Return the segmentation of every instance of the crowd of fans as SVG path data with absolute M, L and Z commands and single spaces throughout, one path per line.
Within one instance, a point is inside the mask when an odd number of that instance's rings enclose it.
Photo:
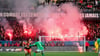
M 46 2 L 48 4 L 54 4 L 58 6 L 63 3 L 67 2 L 71 2 L 78 6 L 81 10 L 82 8 L 82 11 L 89 11 L 90 10 L 94 12 L 95 11 L 99 11 L 100 9 L 100 0 L 43 0 L 45 1 L 40 3 L 39 4 L 39 5 L 44 4 L 46 4 L 44 2 Z M 87 23 L 86 25 L 88 29 L 88 35 L 86 36 L 86 40 L 90 41 L 94 40 L 100 36 L 100 23 Z M 16 38 L 13 40 L 19 40 L 20 39 L 21 40 L 27 37 L 27 36 L 23 34 L 23 28 L 22 30 L 23 27 L 20 23 L 20 26 L 17 22 L 13 21 L 13 23 L 12 21 L 10 25 L 13 24 L 12 27 L 14 31 L 13 33 L 13 37 Z M 5 33 L 4 25 L 3 27 L 0 23 L 0 40 L 9 40 L 9 35 L 8 37 Z M 50 46 L 48 45 L 53 46 L 58 46 L 59 45 L 63 46 L 64 45 L 63 42 L 60 44 L 55 44 L 53 41 L 52 44 L 48 43 L 44 45 Z M 22 43 L 18 44 L 20 43 L 15 43 L 10 46 L 20 46 L 21 44 Z M 4 46 L 8 46 L 11 44 L 4 44 Z M 32 36 L 30 37 L 35 37 L 33 36 Z M 1 43 L 0 45 L 1 47 Z
M 87 38 L 87 40 L 91 41 L 95 40 L 95 39 L 100 37 L 100 23 L 87 23 L 86 25 L 88 29 L 88 35 L 86 36 Z
M 5 31 L 3 26 L 1 24 L 0 27 L 0 40 L 4 40 L 4 35 Z
M 38 7 L 40 5 L 45 5 L 50 4 L 59 6 L 60 4 L 65 3 L 71 2 L 75 5 L 79 7 L 81 9 L 82 9 L 83 12 L 96 11 L 100 11 L 100 0 L 36 0 L 39 2 L 36 2 Z M 12 11 L 16 10 L 14 9 L 15 5 L 14 7 L 14 2 L 12 0 L 13 3 L 9 5 L 10 4 L 6 4 L 8 2 L 6 0 L 2 1 L 4 0 L 1 0 L 0 3 L 0 11 L 3 12 L 1 11 L 5 12 L 9 11 L 7 12 Z M 31 10 L 32 8 L 29 9 Z M 6 3 L 4 2 L 6 1 Z M 32 6 L 31 4 L 30 8 L 31 6 Z
M 86 37 L 86 40 L 90 41 L 94 40 L 99 37 L 100 37 L 100 23 L 95 23 L 91 22 L 93 23 L 86 23 L 87 29 L 88 29 L 88 33 Z M 14 25 L 14 29 L 13 36 L 14 37 L 13 40 L 23 40 L 21 39 L 25 40 L 25 37 L 26 39 L 30 37 L 27 37 L 28 36 L 24 34 L 22 30 L 20 30 L 21 28 L 17 26 Z M 0 27 L 0 40 L 10 40 L 8 35 L 7 35 L 3 26 L 1 24 Z M 32 35 L 34 36 L 30 36 L 34 38 L 37 36 Z M 23 28 L 23 27 L 22 26 L 22 28 Z M 17 28 L 17 29 L 16 30 L 16 28 Z M 21 33 L 21 31 L 22 31 L 22 32 Z
M 81 10 L 85 12 L 92 11 L 100 11 L 100 0 L 42 0 L 45 2 L 41 2 L 40 5 L 43 4 L 47 3 L 48 4 L 53 4 L 58 6 L 63 3 L 66 3 L 71 2 L 77 6 L 81 9 L 83 9 Z

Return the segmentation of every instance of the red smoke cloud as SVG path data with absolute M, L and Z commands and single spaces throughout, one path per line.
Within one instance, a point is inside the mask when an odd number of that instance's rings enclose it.
M 37 10 L 37 12 L 38 16 L 37 14 L 38 19 L 35 20 L 36 25 L 39 25 L 37 26 L 48 34 L 48 36 L 60 36 L 58 37 L 51 37 L 54 38 L 58 38 L 65 41 L 66 40 L 77 41 L 78 39 L 79 38 L 75 36 L 83 36 L 87 35 L 88 31 L 87 28 L 82 21 L 83 18 L 81 17 L 81 13 L 79 9 L 75 6 L 74 7 L 72 3 L 66 3 L 59 6 L 60 7 L 49 5 L 48 7 L 48 5 L 44 7 L 40 6 Z M 67 36 L 65 37 L 60 37 L 62 36 Z M 52 39 L 50 38 L 49 38 L 47 39 Z M 73 36 L 71 37 L 68 36 Z

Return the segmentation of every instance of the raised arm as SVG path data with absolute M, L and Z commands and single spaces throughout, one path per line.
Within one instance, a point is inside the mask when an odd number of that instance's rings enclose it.
M 31 45 L 28 46 L 33 46 L 37 44 L 35 43 Z

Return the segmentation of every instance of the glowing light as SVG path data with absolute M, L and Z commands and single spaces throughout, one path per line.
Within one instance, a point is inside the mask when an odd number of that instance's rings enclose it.
M 12 37 L 12 34 L 11 33 L 7 33 L 9 37 Z
M 28 33 L 28 31 L 24 31 L 24 33 Z
M 12 41 L 12 37 L 13 37 L 12 33 L 8 32 L 7 33 L 8 37 L 9 36 L 10 41 Z
M 51 32 L 52 35 L 54 32 Z

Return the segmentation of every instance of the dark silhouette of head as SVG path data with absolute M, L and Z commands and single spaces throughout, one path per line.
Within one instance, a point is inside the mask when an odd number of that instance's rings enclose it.
M 36 38 L 36 41 L 39 41 L 39 38 Z

